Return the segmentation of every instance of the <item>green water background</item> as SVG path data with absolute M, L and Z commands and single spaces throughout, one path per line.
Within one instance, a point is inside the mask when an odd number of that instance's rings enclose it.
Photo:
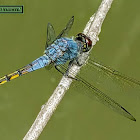
M 99 88 L 104 91 L 110 96 L 128 109 L 136 118 L 138 122 L 133 122 L 124 117 L 123 117 L 112 111 L 105 106 L 86 96 L 85 97 L 83 88 L 77 88 L 74 83 L 61 102 L 59 106 L 38 140 L 127 140 L 138 140 L 140 137 L 139 129 L 140 131 L 140 88 L 134 86 L 134 88 L 124 84 L 119 90 L 120 82 L 112 81 L 102 75 L 95 75 L 100 72 L 93 72 L 95 76 L 91 76 L 91 71 L 90 73 L 86 67 L 82 69 L 90 80 Z M 50 22 L 54 25 L 57 35 L 62 30 L 72 15 L 75 15 L 75 21 L 70 33 L 69 36 L 75 35 L 83 30 L 89 18 L 97 9 L 101 2 L 101 0 L 70 0 L 72 1 L 64 0 L 42 0 L 38 1 L 20 0 L 0 0 L 0 5 L 24 5 L 24 14 L 0 14 L 0 75 L 2 76 L 11 72 L 29 63 L 38 57 L 43 54 L 46 38 L 46 33 L 47 23 Z M 48 71 L 41 69 L 25 76 L 19 78 L 0 87 L 0 140 L 18 140 L 22 139 L 30 127 L 37 115 L 41 107 L 49 98 L 62 77 L 55 69 Z M 140 7 L 139 9 L 140 1 L 122 0 L 115 0 L 106 18 L 102 27 L 102 31 L 99 37 L 100 40 L 92 50 L 91 57 L 95 57 L 97 60 L 118 70 L 125 74 L 140 80 Z

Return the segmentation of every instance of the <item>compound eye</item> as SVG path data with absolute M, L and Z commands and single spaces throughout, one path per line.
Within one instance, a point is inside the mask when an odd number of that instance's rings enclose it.
M 90 48 L 92 45 L 92 41 L 90 39 L 86 39 L 86 42 Z

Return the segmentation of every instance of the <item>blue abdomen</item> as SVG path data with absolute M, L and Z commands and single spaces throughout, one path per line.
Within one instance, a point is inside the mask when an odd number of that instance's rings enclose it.
M 27 65 L 25 69 L 27 70 L 25 71 L 31 72 L 44 67 L 50 64 L 51 62 L 51 61 L 48 56 L 44 54 L 44 55 L 38 58 L 31 63 Z

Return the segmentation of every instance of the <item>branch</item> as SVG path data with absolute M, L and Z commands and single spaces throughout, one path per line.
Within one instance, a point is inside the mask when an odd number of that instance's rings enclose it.
M 72 79 L 67 77 L 63 76 L 59 84 L 56 88 L 54 92 L 47 102 L 42 106 L 41 110 L 38 115 L 36 119 L 32 125 L 30 129 L 27 133 L 23 139 L 24 140 L 37 140 L 44 128 L 50 119 L 52 115 L 56 109 L 66 92 L 69 88 L 72 82 Z M 113 1 L 114 0 L 102 0 L 102 2 L 98 9 L 98 11 L 91 17 L 84 30 L 83 33 L 87 35 L 92 40 L 93 44 L 94 46 L 99 39 L 98 38 L 99 32 L 100 34 L 102 24 L 106 16 L 108 11 L 110 8 Z M 77 75 L 77 74 L 80 70 L 81 67 L 74 64 L 70 67 L 69 71 L 72 71 L 72 73 L 74 76 L 72 74 L 72 78 L 73 77 Z M 84 64 L 88 58 L 89 52 L 85 53 L 83 53 L 79 58 L 82 62 Z M 68 74 L 71 75 L 71 73 Z

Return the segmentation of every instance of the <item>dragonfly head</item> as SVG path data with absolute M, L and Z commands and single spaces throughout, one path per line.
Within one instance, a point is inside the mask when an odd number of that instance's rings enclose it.
M 84 34 L 83 33 L 79 33 L 79 35 L 78 33 L 75 39 L 76 41 L 80 41 L 82 44 L 82 48 L 81 46 L 82 52 L 87 52 L 91 49 L 92 45 L 92 42 L 89 37 L 88 37 Z

